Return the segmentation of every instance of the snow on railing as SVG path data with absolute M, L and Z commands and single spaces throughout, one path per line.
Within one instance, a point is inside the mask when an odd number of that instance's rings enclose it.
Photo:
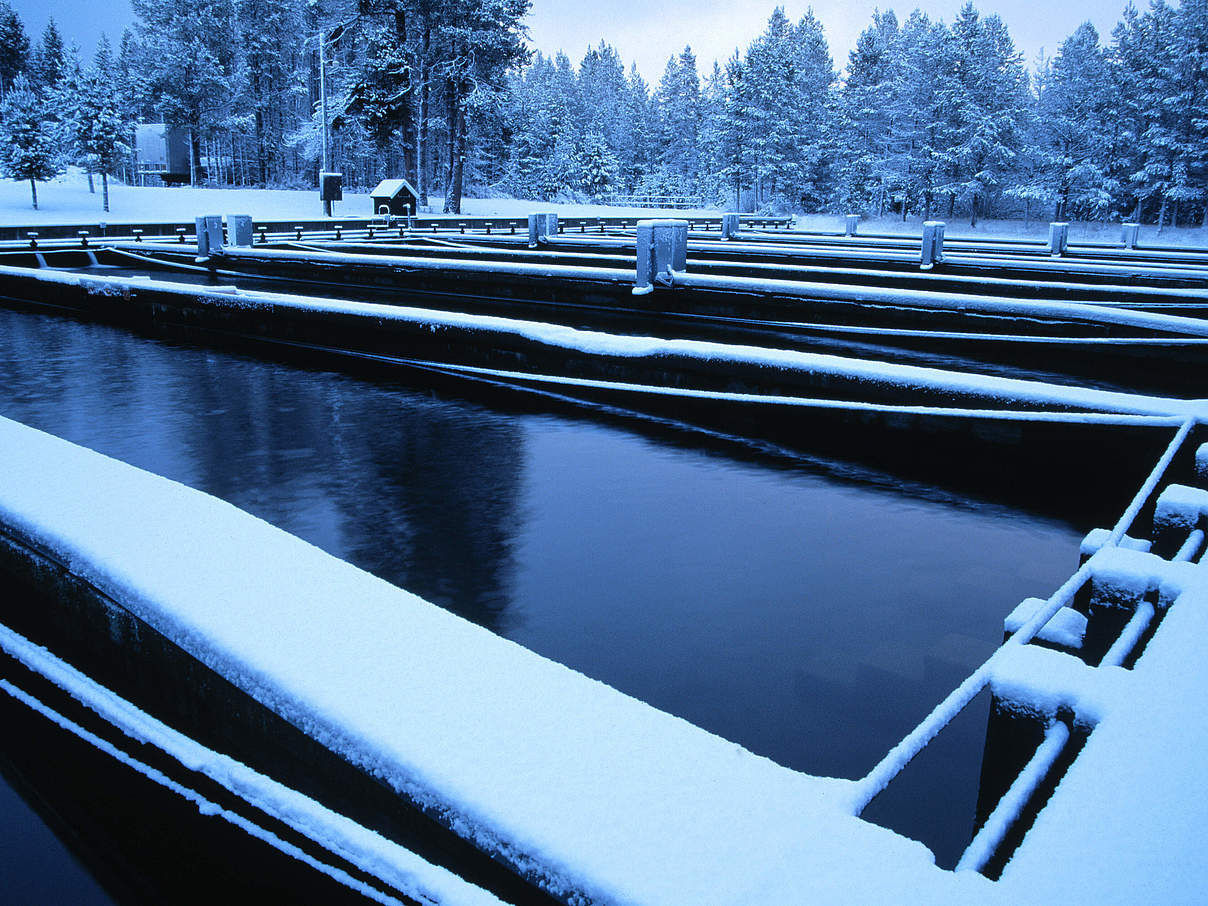
M 991 682 L 996 665 L 1012 650 L 1026 645 L 1061 608 L 1070 604 L 1092 574 L 1104 552 L 1118 545 L 1162 479 L 1174 458 L 1198 421 L 1193 416 L 1184 422 L 1098 552 L 1085 562 L 1036 612 L 1031 618 L 955 689 L 905 737 L 863 778 L 852 786 L 852 806 L 858 815 L 957 715 Z

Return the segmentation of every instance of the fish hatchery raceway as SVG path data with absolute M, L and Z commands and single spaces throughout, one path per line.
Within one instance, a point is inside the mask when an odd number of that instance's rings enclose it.
M 238 216 L 139 226 L 5 228 L 0 249 L 0 566 L 8 590 L 0 603 L 0 774 L 89 877 L 94 901 L 668 904 L 1200 902 L 1208 882 L 1207 710 L 1208 532 L 1208 250 L 1143 245 L 1126 224 L 1119 243 L 1070 243 L 1067 225 L 1052 224 L 1049 241 L 954 239 L 930 222 L 920 237 L 796 231 L 777 219 L 571 217 L 260 221 Z M 47 891 L 54 874 L 33 854 L 9 890 Z

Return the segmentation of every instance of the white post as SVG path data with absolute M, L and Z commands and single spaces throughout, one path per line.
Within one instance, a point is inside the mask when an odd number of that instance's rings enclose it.
M 936 263 L 943 262 L 943 245 L 946 223 L 939 221 L 926 221 L 923 225 L 923 229 L 920 264 L 922 270 L 931 270 Z
M 741 230 L 740 215 L 736 213 L 727 213 L 722 215 L 722 219 L 721 230 L 723 239 L 732 239 Z
M 1124 223 L 1122 226 L 1122 234 L 1121 241 L 1125 249 L 1135 249 L 1139 238 L 1139 224 L 1135 223 Z
M 639 220 L 636 225 L 636 248 L 637 256 L 634 294 L 644 294 L 652 291 L 656 280 L 669 278 L 675 272 L 683 273 L 686 269 L 686 252 L 689 224 L 687 220 L 665 219 Z
M 251 247 L 253 243 L 253 223 L 251 215 L 227 215 L 227 221 L 229 242 L 234 247 Z
M 219 214 L 195 217 L 195 227 L 198 251 L 196 259 L 197 263 L 204 263 L 213 255 L 220 255 L 223 250 L 223 236 L 222 219 Z
M 853 214 L 849 214 L 845 216 L 845 236 L 856 236 L 859 219 L 859 215 Z
M 1068 240 L 1069 224 L 1062 222 L 1055 222 L 1050 224 L 1049 252 L 1052 257 L 1061 257 L 1066 253 L 1068 246 Z
M 529 247 L 534 248 L 551 235 L 556 235 L 558 228 L 558 215 L 554 213 L 533 213 L 528 215 Z

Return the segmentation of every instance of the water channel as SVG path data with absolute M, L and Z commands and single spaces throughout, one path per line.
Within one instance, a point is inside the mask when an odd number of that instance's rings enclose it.
M 64 317 L 0 310 L 0 414 L 220 497 L 337 555 L 525 646 L 792 768 L 820 775 L 859 777 L 1001 641 L 1003 617 L 1025 596 L 1047 596 L 1076 566 L 1078 538 L 1092 525 L 1076 513 L 1064 520 L 1019 509 L 1011 501 L 914 483 L 831 460 L 762 452 L 686 432 L 531 404 L 504 405 L 411 382 L 364 378 L 152 338 Z M 973 810 L 985 723 L 974 716 L 951 761 L 931 782 L 958 791 L 956 808 Z M 0 823 L 32 820 L 17 808 L 0 807 Z

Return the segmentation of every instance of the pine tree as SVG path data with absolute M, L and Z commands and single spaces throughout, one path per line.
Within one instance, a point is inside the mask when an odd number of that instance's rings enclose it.
M 657 194 L 682 195 L 696 193 L 699 170 L 700 87 L 695 57 L 689 46 L 678 55 L 669 59 L 654 100 L 658 139 L 656 184 L 646 186 Z
M 30 61 L 30 76 L 32 87 L 37 91 L 46 92 L 55 90 L 68 74 L 68 66 L 67 55 L 61 35 L 52 15 L 43 32 L 38 46 L 35 50 Z
M 966 199 L 969 203 L 973 227 L 989 200 L 1004 188 L 1007 177 L 1022 146 L 1024 116 L 1027 105 L 1027 76 L 1005 26 L 996 15 L 982 19 L 971 3 L 965 4 L 951 29 L 955 57 L 955 77 L 946 83 L 943 91 L 952 129 L 952 144 L 944 151 L 942 159 L 948 179 L 945 190 L 951 200 Z
M 9 178 L 30 180 L 33 209 L 38 209 L 36 182 L 53 178 L 61 172 L 57 152 L 57 144 L 46 111 L 46 102 L 36 94 L 24 76 L 18 76 L 0 106 L 0 173 Z
M 8 3 L 0 0 L 0 96 L 7 92 L 17 75 L 27 70 L 29 65 L 30 43 L 20 18 Z
M 1090 23 L 1084 23 L 1063 43 L 1045 75 L 1045 82 L 1037 100 L 1036 115 L 1032 133 L 1040 180 L 1032 184 L 1055 202 L 1054 218 L 1062 220 L 1075 215 L 1094 218 L 1107 210 L 1111 202 L 1110 181 L 1107 174 L 1109 129 L 1107 110 L 1111 97 L 1108 65 L 1096 31 Z
M 99 64 L 81 78 L 76 92 L 72 119 L 75 143 L 90 173 L 99 172 L 102 180 L 103 210 L 109 212 L 108 175 L 116 170 L 123 158 L 130 150 L 127 140 L 130 125 L 123 117 L 118 87 L 114 82 L 112 73 L 106 74 Z
M 894 180 L 891 158 L 893 120 L 887 94 L 893 90 L 896 57 L 898 53 L 899 26 L 895 15 L 891 12 L 874 14 L 873 24 L 862 33 L 850 54 L 847 73 L 838 107 L 840 119 L 837 129 L 841 142 L 836 178 L 837 200 L 846 211 L 873 209 L 879 217 L 886 208 Z
M 629 133 L 627 154 L 621 161 L 625 191 L 631 194 L 636 191 L 652 168 L 652 146 L 653 136 L 651 126 L 652 114 L 649 88 L 638 71 L 635 64 L 631 64 L 627 79 L 624 122 Z
M 190 151 L 190 181 L 196 185 L 200 175 L 202 138 L 221 127 L 234 110 L 241 86 L 237 77 L 235 9 L 231 0 L 131 0 L 134 11 L 140 21 L 136 25 L 140 38 L 140 67 L 153 108 L 166 124 L 187 131 Z
M 302 62 L 303 42 L 299 39 L 304 30 L 301 4 L 285 0 L 238 0 L 237 8 L 244 89 L 253 122 L 255 136 L 257 181 L 262 185 L 281 179 L 285 154 L 285 137 L 299 126 L 303 112 L 298 102 L 303 93 Z
M 393 143 L 408 136 L 411 130 L 412 98 L 412 62 L 407 46 L 406 12 L 395 0 L 390 0 L 388 15 L 376 19 L 364 29 L 367 50 L 360 76 L 350 89 L 347 112 L 360 118 L 369 136 L 375 143 L 381 156 L 388 158 Z
M 746 55 L 747 107 L 751 122 L 750 137 L 752 157 L 758 169 L 755 178 L 757 204 L 778 199 L 782 204 L 820 206 L 827 194 L 827 170 L 830 164 L 828 141 L 832 113 L 830 93 L 836 77 L 820 22 L 809 11 L 795 27 L 790 23 L 782 7 L 776 7 L 763 34 L 749 48 Z
M 529 8 L 530 0 L 457 0 L 446 5 L 446 16 L 434 30 L 433 39 L 440 49 L 436 68 L 442 77 L 446 112 L 447 153 L 445 213 L 460 213 L 467 155 L 471 151 L 469 121 L 478 106 L 485 106 L 486 95 L 500 88 L 509 69 L 527 60 L 528 52 L 523 42 L 523 19 Z
M 580 185 L 590 196 L 597 197 L 603 195 L 611 189 L 615 181 L 619 164 L 616 157 L 603 135 L 595 131 L 590 131 L 584 136 L 577 158 Z

